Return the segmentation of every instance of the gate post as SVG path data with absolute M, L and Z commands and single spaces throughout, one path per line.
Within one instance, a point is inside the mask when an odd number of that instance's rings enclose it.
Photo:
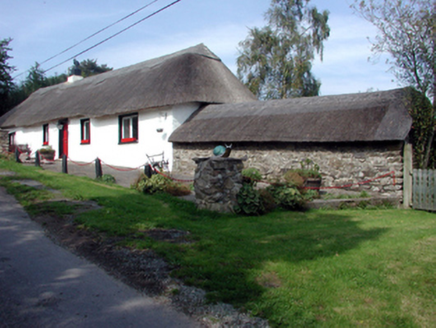
M 41 166 L 40 161 L 40 156 L 39 151 L 36 151 L 35 156 L 35 166 L 39 167 Z
M 102 177 L 102 173 L 101 160 L 97 157 L 95 160 L 95 171 L 96 177 L 97 179 Z
M 64 153 L 62 156 L 62 173 L 68 174 L 68 170 L 67 157 Z
M 16 146 L 15 151 L 15 159 L 17 163 L 22 163 L 22 161 L 20 159 L 20 152 L 18 148 L 18 146 Z
M 151 178 L 151 177 L 153 173 L 153 171 L 150 164 L 146 164 L 144 167 L 144 173 L 147 178 Z
M 407 208 L 411 207 L 412 203 L 412 176 L 413 172 L 412 151 L 412 144 L 406 141 L 404 145 L 403 158 L 403 208 Z

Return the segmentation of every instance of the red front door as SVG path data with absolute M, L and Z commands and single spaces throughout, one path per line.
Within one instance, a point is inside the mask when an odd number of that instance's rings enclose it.
M 60 134 L 59 143 L 59 158 L 62 158 L 62 155 L 64 155 L 68 156 L 68 123 L 63 123 L 63 127 L 60 131 L 59 136 Z

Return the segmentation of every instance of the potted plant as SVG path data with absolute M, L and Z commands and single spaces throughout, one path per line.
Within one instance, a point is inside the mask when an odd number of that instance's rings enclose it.
M 293 169 L 286 172 L 284 177 L 287 183 L 292 183 L 298 187 L 319 188 L 321 185 L 322 180 L 322 176 L 319 170 L 319 166 L 309 159 L 300 162 L 301 169 Z
M 50 147 L 52 146 L 47 146 L 40 149 L 39 150 L 39 154 L 41 155 L 42 159 L 49 160 L 54 160 L 55 154 L 55 150 Z
M 316 188 L 320 188 L 322 180 L 322 176 L 319 170 L 319 166 L 311 160 L 310 159 L 306 159 L 306 160 L 300 162 L 301 168 L 302 169 L 298 170 L 300 175 L 305 179 L 304 183 L 304 187 Z

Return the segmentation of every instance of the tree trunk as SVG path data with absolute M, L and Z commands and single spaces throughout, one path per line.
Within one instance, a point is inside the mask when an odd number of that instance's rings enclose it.
M 430 156 L 431 151 L 434 137 L 434 123 L 433 121 L 432 128 L 430 134 L 430 136 L 427 143 L 425 151 L 425 156 L 423 166 L 424 169 L 427 169 L 429 164 Z M 434 114 L 434 110 L 435 106 L 433 106 L 433 112 Z

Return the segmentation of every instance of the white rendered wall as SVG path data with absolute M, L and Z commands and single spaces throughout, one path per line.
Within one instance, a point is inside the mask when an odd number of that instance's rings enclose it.
M 90 118 L 90 144 L 81 144 L 81 131 L 80 118 L 70 119 L 68 125 L 68 156 L 70 160 L 81 162 L 91 162 L 98 157 L 107 164 L 126 167 L 138 167 L 148 162 L 146 154 L 152 155 L 164 152 L 165 160 L 169 160 L 171 171 L 173 156 L 172 143 L 168 142 L 169 135 L 178 127 L 195 111 L 199 108 L 199 103 L 194 103 L 156 109 L 150 109 L 138 112 L 138 143 L 119 144 L 119 122 L 118 115 L 104 118 Z M 16 132 L 15 139 L 17 144 L 28 144 L 33 152 L 43 147 L 43 124 L 33 127 L 19 128 L 12 132 Z M 59 158 L 59 131 L 56 126 L 57 122 L 49 122 L 49 145 L 56 150 L 56 158 Z M 160 128 L 163 132 L 157 132 Z
M 197 104 L 186 104 L 173 107 L 168 107 L 157 109 L 146 110 L 138 112 L 138 142 L 134 143 L 119 144 L 119 121 L 118 116 L 114 116 L 103 118 L 90 118 L 90 130 L 91 140 L 90 144 L 80 144 L 81 139 L 80 130 L 80 119 L 74 119 L 70 120 L 69 129 L 69 156 L 72 161 L 89 162 L 98 157 L 104 162 L 111 165 L 127 167 L 139 167 L 147 162 L 146 154 L 152 155 L 164 152 L 165 159 L 169 161 L 171 170 L 173 157 L 172 144 L 167 141 L 172 132 L 184 122 L 200 106 Z M 157 129 L 162 129 L 162 132 L 158 132 Z
M 28 145 L 32 152 L 32 158 L 35 152 L 40 149 L 47 146 L 43 146 L 43 124 L 35 126 L 22 128 L 13 129 L 9 131 L 11 133 L 15 132 L 15 143 L 18 145 L 24 144 L 28 144 Z M 59 148 L 58 150 L 59 142 L 59 131 L 53 121 L 49 125 L 49 139 L 48 143 L 56 152 L 56 159 L 59 154 Z

